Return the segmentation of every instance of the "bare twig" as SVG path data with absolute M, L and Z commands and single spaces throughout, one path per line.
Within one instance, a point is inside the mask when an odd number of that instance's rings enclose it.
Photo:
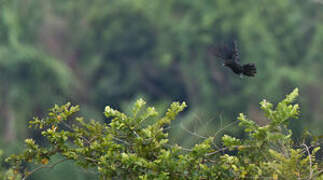
M 308 146 L 304 143 L 305 144 L 301 144 L 306 148 L 306 150 L 308 154 L 310 166 L 310 170 L 309 179 L 312 179 L 313 175 L 312 162 L 312 160 L 310 152 Z
M 117 141 L 121 142 L 127 145 L 129 145 L 131 144 L 126 141 L 120 139 L 113 136 L 112 137 L 113 139 Z
M 185 148 L 181 146 L 181 150 L 182 149 L 185 151 L 192 152 L 194 150 L 187 148 Z
M 217 131 L 214 136 L 214 137 L 218 136 L 216 135 L 221 132 L 227 128 L 237 123 L 238 122 L 240 121 L 238 120 L 237 120 L 233 122 L 228 124 L 222 128 Z M 221 122 L 222 122 L 222 121 L 221 120 Z M 221 126 L 222 126 L 222 125 L 221 124 Z
M 192 135 L 203 139 L 207 139 L 207 137 L 202 136 L 196 133 L 191 131 L 186 128 L 185 128 L 183 124 L 181 124 L 181 128 L 187 132 L 188 133 Z
M 180 150 L 181 149 L 185 151 L 192 152 L 194 150 L 180 146 Z M 175 145 L 167 144 L 166 145 L 166 146 L 171 147 L 173 147 Z
M 219 149 L 216 151 L 209 153 L 206 154 L 206 156 L 210 156 L 217 153 L 222 152 L 229 149 L 228 147 L 224 147 L 224 148 Z
M 323 169 L 321 169 L 321 170 L 315 173 L 313 177 L 315 177 L 321 175 L 322 172 L 323 174 Z
M 68 160 L 69 159 L 64 159 L 60 160 L 56 162 L 49 166 L 41 166 L 34 169 L 28 173 L 29 174 L 22 178 L 22 180 L 23 180 L 27 179 L 29 176 L 41 169 L 46 168 L 52 168 L 59 164 L 60 163 L 61 163 Z
M 72 131 L 73 131 L 73 129 L 70 125 L 63 121 L 60 123 L 62 124 L 67 128 Z
M 87 157 L 83 158 L 88 161 L 90 161 L 94 163 L 98 163 L 98 160 L 92 159 L 94 158 Z

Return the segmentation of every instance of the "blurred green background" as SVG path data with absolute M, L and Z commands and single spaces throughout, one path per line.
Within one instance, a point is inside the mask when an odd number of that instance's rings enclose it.
M 0 148 L 7 154 L 20 151 L 23 147 L 23 139 L 29 137 L 37 138 L 39 133 L 27 128 L 28 121 L 34 116 L 44 117 L 51 106 L 68 102 L 81 105 L 81 116 L 103 122 L 107 122 L 102 113 L 106 104 L 126 112 L 137 98 L 142 97 L 157 108 L 165 110 L 172 101 L 186 101 L 189 107 L 170 127 L 171 140 L 188 147 L 201 140 L 194 133 L 204 136 L 227 133 L 242 137 L 242 133 L 235 123 L 238 113 L 242 112 L 259 124 L 267 124 L 258 104 L 263 98 L 276 103 L 297 86 L 300 90 L 301 117 L 291 121 L 290 126 L 294 131 L 296 140 L 305 128 L 318 135 L 323 133 L 323 101 L 321 97 L 323 88 L 323 62 L 321 57 L 323 50 L 323 0 L 242 0 L 205 0 L 201 1 L 185 0 L 54 0 L 0 0 L 0 139 Z M 222 62 L 211 55 L 207 49 L 212 45 L 229 41 L 234 39 L 238 41 L 242 63 L 255 62 L 257 67 L 257 75 L 253 78 L 241 78 L 222 66 Z M 76 169 L 71 163 L 55 167 L 52 171 L 44 170 L 31 178 L 52 180 L 61 179 L 96 179 L 95 173 Z

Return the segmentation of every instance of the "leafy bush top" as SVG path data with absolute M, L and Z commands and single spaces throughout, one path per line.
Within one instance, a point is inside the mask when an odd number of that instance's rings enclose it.
M 299 94 L 297 88 L 275 107 L 264 99 L 260 104 L 270 123 L 264 126 L 257 125 L 254 121 L 247 119 L 243 113 L 237 117 L 248 136 L 244 139 L 239 139 L 225 134 L 222 138 L 222 147 L 218 147 L 214 141 L 215 137 L 209 137 L 201 143 L 196 145 L 191 149 L 187 149 L 175 144 L 169 144 L 167 128 L 176 117 L 179 112 L 183 111 L 186 106 L 185 102 L 181 103 L 177 102 L 172 103 L 165 115 L 160 117 L 154 107 L 145 107 L 146 102 L 140 99 L 134 104 L 131 115 L 125 114 L 108 106 L 105 108 L 104 115 L 112 121 L 108 124 L 103 124 L 93 120 L 88 123 L 81 117 L 74 116 L 79 110 L 79 106 L 73 106 L 69 103 L 62 106 L 56 106 L 50 110 L 48 117 L 43 119 L 35 118 L 30 122 L 30 126 L 41 130 L 41 135 L 47 139 L 48 145 L 44 147 L 37 143 L 32 139 L 25 139 L 26 148 L 22 154 L 10 156 L 7 161 L 12 163 L 12 169 L 6 175 L 12 179 L 25 179 L 41 168 L 52 167 L 67 160 L 75 161 L 77 165 L 83 168 L 95 168 L 101 179 L 119 178 L 124 179 L 236 179 L 255 178 L 286 179 L 306 179 L 323 178 L 322 173 L 315 159 L 315 154 L 320 148 L 304 144 L 295 147 L 295 144 L 291 138 L 292 133 L 287 127 L 287 123 L 290 118 L 296 118 L 299 113 L 299 105 L 292 103 Z M 51 162 L 54 155 L 60 155 L 62 160 L 55 162 Z M 30 170 L 27 164 L 38 164 L 38 168 Z

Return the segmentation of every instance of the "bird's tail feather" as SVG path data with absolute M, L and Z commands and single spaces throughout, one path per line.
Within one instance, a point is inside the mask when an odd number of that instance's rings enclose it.
M 243 74 L 247 76 L 255 76 L 256 72 L 256 69 L 255 64 L 251 63 L 243 65 Z

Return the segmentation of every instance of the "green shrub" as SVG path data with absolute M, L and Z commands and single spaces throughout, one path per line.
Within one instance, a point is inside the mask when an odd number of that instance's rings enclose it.
M 247 179 L 254 178 L 285 179 L 323 179 L 322 173 L 315 158 L 315 154 L 320 148 L 304 144 L 297 146 L 291 137 L 292 133 L 287 127 L 288 119 L 297 117 L 299 113 L 299 105 L 292 103 L 299 94 L 297 88 L 275 107 L 264 99 L 260 104 L 270 123 L 264 126 L 257 125 L 254 121 L 248 119 L 241 113 L 238 118 L 240 126 L 244 128 L 247 135 L 245 139 L 239 139 L 225 134 L 222 138 L 222 147 L 215 146 L 214 137 L 210 137 L 190 149 L 168 143 L 167 128 L 179 112 L 183 111 L 186 106 L 185 102 L 181 103 L 177 102 L 171 104 L 164 116 L 159 116 L 154 107 L 145 107 L 146 102 L 140 98 L 133 106 L 132 114 L 128 115 L 106 106 L 104 113 L 106 117 L 111 119 L 110 124 L 102 124 L 93 120 L 86 124 L 82 117 L 73 116 L 79 111 L 79 106 L 73 106 L 69 103 L 65 105 L 52 108 L 47 117 L 43 119 L 35 118 L 30 122 L 30 126 L 41 130 L 41 134 L 48 140 L 48 145 L 44 147 L 38 144 L 32 139 L 26 139 L 26 148 L 22 154 L 10 156 L 7 161 L 12 163 L 12 170 L 13 174 L 20 174 L 25 178 L 31 175 L 40 169 L 54 166 L 68 160 L 73 161 L 79 166 L 86 169 L 94 168 L 101 179 L 111 179 L 112 177 L 120 179 Z M 60 155 L 62 160 L 53 162 L 53 155 Z M 38 165 L 35 169 L 30 169 L 26 164 Z M 11 174 L 11 179 L 15 179 Z

